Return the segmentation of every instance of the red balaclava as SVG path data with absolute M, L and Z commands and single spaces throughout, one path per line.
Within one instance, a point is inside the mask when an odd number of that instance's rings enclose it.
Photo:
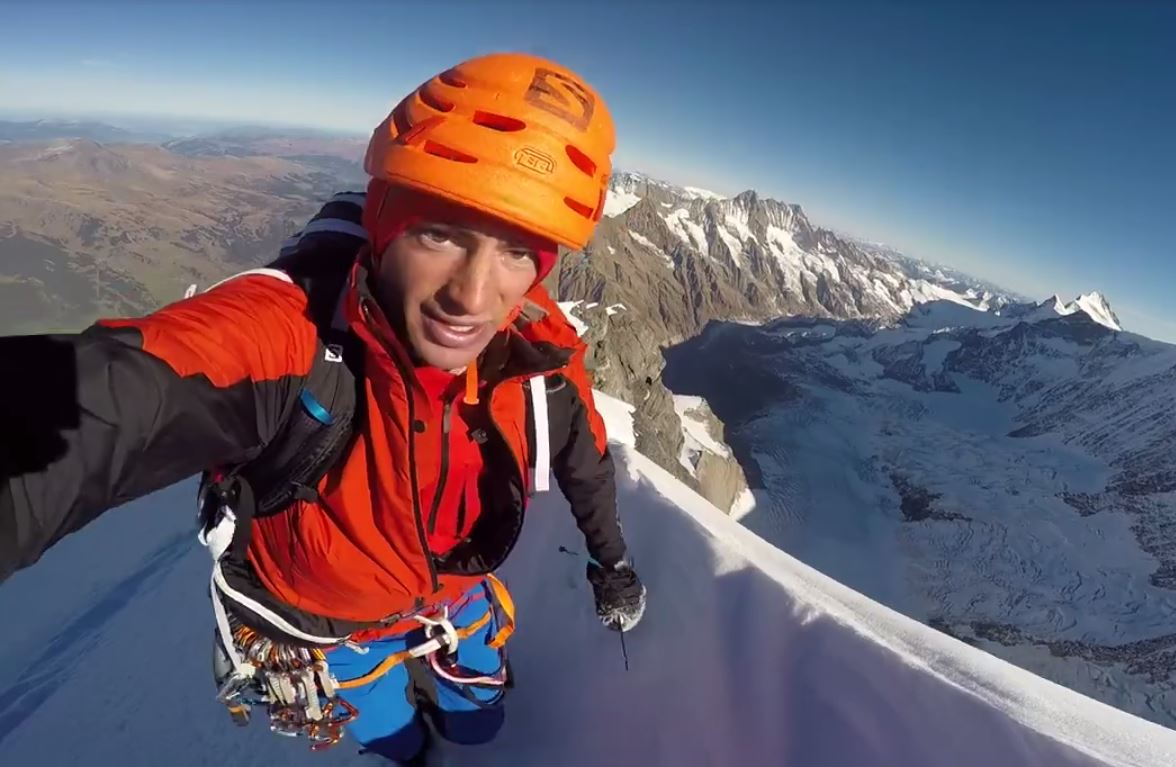
M 461 206 L 408 188 L 393 185 L 381 179 L 372 178 L 369 183 L 364 206 L 362 223 L 369 234 L 373 263 L 377 265 L 391 241 L 413 226 L 424 221 L 459 222 L 470 215 Z M 558 256 L 558 245 L 552 241 L 545 241 L 536 249 L 537 275 L 532 287 L 542 281 L 554 267 Z M 466 402 L 472 405 L 477 403 L 477 361 L 469 363 L 466 373 Z M 514 307 L 502 324 L 504 329 L 514 322 L 523 307 Z

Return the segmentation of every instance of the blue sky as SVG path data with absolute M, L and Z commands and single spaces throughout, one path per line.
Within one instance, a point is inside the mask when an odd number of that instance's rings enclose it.
M 0 6 L 0 108 L 29 114 L 127 112 L 312 125 L 367 133 L 409 88 L 462 58 L 493 50 L 523 50 L 550 56 L 581 72 L 608 100 L 619 125 L 618 164 L 731 195 L 747 188 L 803 205 L 818 224 L 891 244 L 919 257 L 951 264 L 1033 296 L 1103 290 L 1129 328 L 1176 342 L 1176 44 L 1176 2 L 1041 2 L 1034 4 L 931 2 L 674 3 L 669 0 L 525 3 L 364 2 L 104 3 L 64 4 L 44 1 Z

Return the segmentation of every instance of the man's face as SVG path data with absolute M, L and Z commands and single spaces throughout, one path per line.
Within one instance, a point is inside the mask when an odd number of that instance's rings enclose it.
M 380 300 L 392 319 L 399 317 L 404 340 L 423 364 L 446 370 L 460 370 L 479 355 L 537 279 L 536 240 L 504 224 L 489 220 L 460 222 L 434 221 L 417 224 L 392 240 L 380 258 L 378 272 Z

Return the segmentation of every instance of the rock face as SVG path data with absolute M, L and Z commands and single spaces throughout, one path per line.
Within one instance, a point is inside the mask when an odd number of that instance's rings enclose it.
M 725 443 L 723 425 L 703 398 L 682 407 L 677 406 L 683 398 L 677 397 L 675 402 L 677 413 L 682 420 L 686 454 L 681 462 L 694 467 L 693 475 L 696 477 L 701 494 L 720 509 L 732 509 L 739 498 L 747 489 L 747 481 L 743 470 Z M 696 433 L 700 428 L 704 434 Z
M 728 200 L 678 188 L 639 175 L 621 173 L 612 180 L 609 210 L 615 213 L 602 219 L 595 237 L 582 254 L 570 254 L 561 265 L 557 280 L 561 297 L 611 305 L 619 302 L 649 319 L 656 343 L 673 342 L 694 336 L 711 320 L 761 320 L 790 315 L 844 319 L 901 317 L 917 302 L 945 298 L 971 305 L 1003 305 L 1007 300 L 988 291 L 962 287 L 957 276 L 915 274 L 908 259 L 876 249 L 872 252 L 810 222 L 800 206 L 761 197 L 751 190 Z
M 677 459 L 684 442 L 670 393 L 661 382 L 661 371 L 664 363 L 659 346 L 648 341 L 649 335 L 647 324 L 640 316 L 616 305 L 608 307 L 590 302 L 569 307 L 570 312 L 589 326 L 582 336 L 589 347 L 587 363 L 593 373 L 595 386 L 603 391 L 635 406 L 634 427 L 637 449 L 680 478 L 696 487 Z
M 916 269 L 911 261 L 894 252 L 867 248 L 813 225 L 799 206 L 761 197 L 751 190 L 729 199 L 698 189 L 676 187 L 636 173 L 617 173 L 612 180 L 605 215 L 586 250 L 565 255 L 549 283 L 562 302 L 580 302 L 573 310 L 588 324 L 598 387 L 634 405 L 639 449 L 725 510 L 747 488 L 739 463 L 730 456 L 707 449 L 691 470 L 680 459 L 683 447 L 682 422 L 661 379 L 662 349 L 695 336 L 712 320 L 759 321 L 789 315 L 851 319 L 894 319 L 920 301 L 944 298 L 972 306 L 1004 305 L 1008 299 L 988 289 L 967 287 L 960 275 Z

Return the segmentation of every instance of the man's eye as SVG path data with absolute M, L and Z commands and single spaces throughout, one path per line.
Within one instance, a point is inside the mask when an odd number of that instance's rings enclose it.
M 451 235 L 447 230 L 439 228 L 427 228 L 422 230 L 417 234 L 423 243 L 435 245 L 442 245 L 452 240 Z
M 534 255 L 532 251 L 523 249 L 518 250 L 511 250 L 506 252 L 506 259 L 513 264 L 521 264 L 534 260 Z

